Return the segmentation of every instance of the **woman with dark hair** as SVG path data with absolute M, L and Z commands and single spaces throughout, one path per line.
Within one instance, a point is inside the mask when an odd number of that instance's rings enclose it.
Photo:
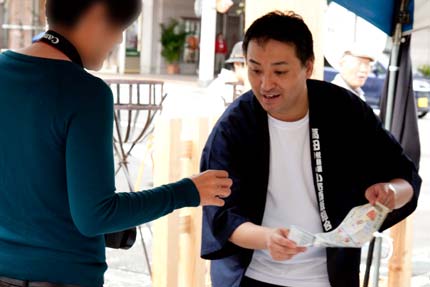
M 155 219 L 182 207 L 204 205 L 224 205 L 223 198 L 229 195 L 232 182 L 225 171 L 211 171 L 174 183 L 137 193 L 115 193 L 114 164 L 112 147 L 113 119 L 113 97 L 110 89 L 103 81 L 87 73 L 84 68 L 98 70 L 111 49 L 122 40 L 122 34 L 126 27 L 136 19 L 141 10 L 141 0 L 47 0 L 46 9 L 50 29 L 41 40 L 26 48 L 16 52 L 8 51 L 0 55 L 0 199 L 0 286 L 21 286 L 44 287 L 73 286 L 98 287 L 103 285 L 103 275 L 106 270 L 104 234 L 121 231 Z

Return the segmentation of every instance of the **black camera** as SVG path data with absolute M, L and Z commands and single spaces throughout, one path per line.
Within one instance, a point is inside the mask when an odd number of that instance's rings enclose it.
M 132 247 L 136 240 L 136 237 L 137 233 L 136 228 L 132 228 L 122 231 L 113 233 L 105 234 L 105 243 L 106 247 L 116 249 L 124 249 L 126 250 Z

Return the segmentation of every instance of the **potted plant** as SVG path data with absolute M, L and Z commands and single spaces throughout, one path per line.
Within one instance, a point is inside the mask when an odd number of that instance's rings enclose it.
M 160 24 L 162 32 L 161 35 L 161 39 L 162 49 L 161 54 L 167 63 L 167 70 L 168 74 L 175 74 L 179 73 L 179 62 L 182 50 L 184 47 L 187 35 L 187 32 L 185 32 L 184 28 L 176 19 L 171 19 L 168 24 Z
M 421 65 L 418 69 L 419 73 L 420 71 L 421 73 L 424 77 L 430 78 L 430 65 Z

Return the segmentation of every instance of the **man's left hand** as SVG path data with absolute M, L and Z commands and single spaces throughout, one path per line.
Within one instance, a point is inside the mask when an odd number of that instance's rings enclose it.
M 391 183 L 378 183 L 371 186 L 366 190 L 365 195 L 366 199 L 373 205 L 375 205 L 377 201 L 378 202 L 382 204 L 391 210 L 393 210 L 396 206 L 396 192 L 394 188 Z

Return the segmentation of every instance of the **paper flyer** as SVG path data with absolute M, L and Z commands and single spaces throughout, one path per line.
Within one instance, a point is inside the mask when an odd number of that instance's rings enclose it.
M 291 226 L 289 233 L 288 238 L 293 241 L 299 246 L 308 247 L 314 246 L 327 247 L 345 247 L 360 248 L 372 239 L 374 233 L 378 231 L 390 210 L 378 202 L 374 207 L 370 203 L 352 208 L 340 225 L 332 231 L 327 233 L 323 233 L 313 234 L 301 229 L 296 226 Z

